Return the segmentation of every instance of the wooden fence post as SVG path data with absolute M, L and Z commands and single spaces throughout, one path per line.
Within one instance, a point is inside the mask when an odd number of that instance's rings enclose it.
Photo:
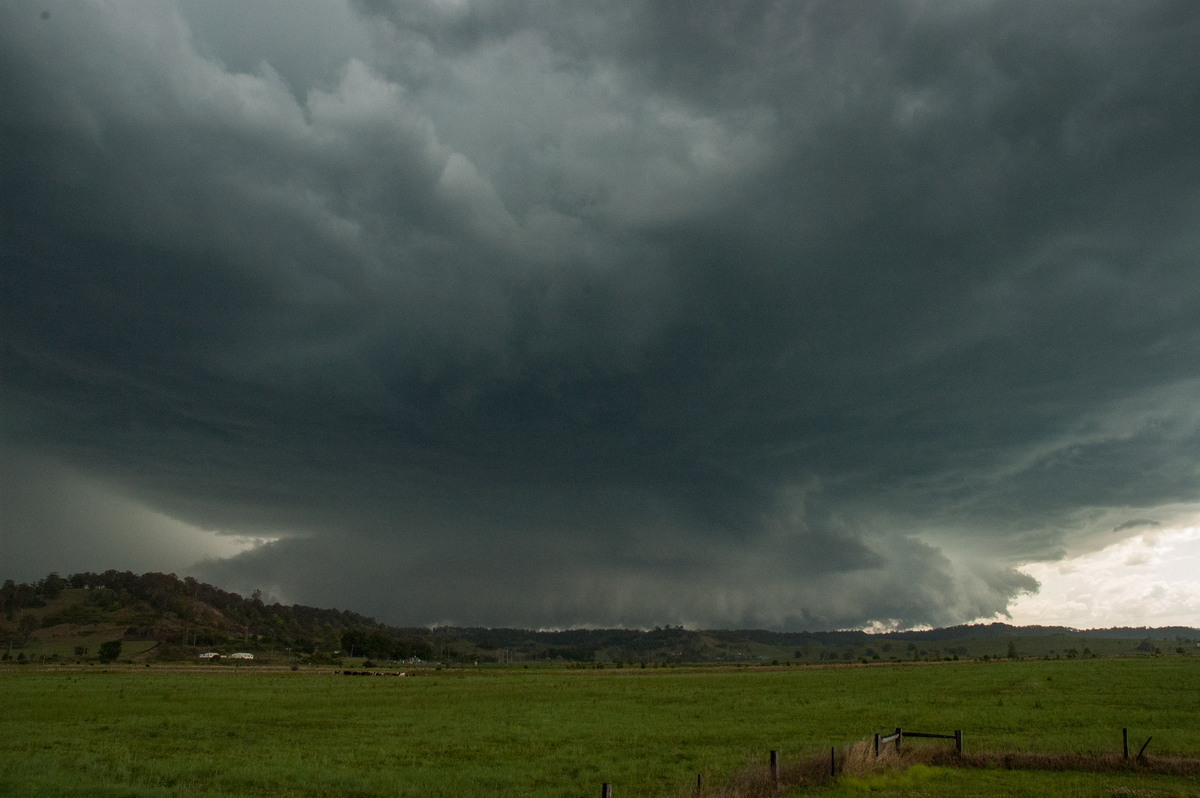
M 1128 731 L 1127 727 L 1122 729 L 1123 747 L 1123 759 L 1129 759 Z
M 963 752 L 963 734 L 961 729 L 954 731 L 955 740 L 956 754 L 961 755 Z
M 696 787 L 695 794 L 696 798 L 701 798 L 702 792 L 702 774 L 698 773 L 696 780 Z
M 779 751 L 775 750 L 770 750 L 770 767 L 773 781 L 776 788 L 778 788 L 780 784 Z
M 602 791 L 601 798 L 612 798 L 612 785 L 609 783 L 602 783 Z
M 901 751 L 901 742 L 903 733 L 901 728 L 897 727 L 895 730 L 896 739 L 895 740 L 895 749 L 898 755 Z
M 831 746 L 830 763 L 830 774 L 831 778 L 836 778 L 836 761 L 835 748 Z
M 880 754 L 880 741 L 881 735 L 875 732 L 874 737 L 874 754 L 877 758 Z

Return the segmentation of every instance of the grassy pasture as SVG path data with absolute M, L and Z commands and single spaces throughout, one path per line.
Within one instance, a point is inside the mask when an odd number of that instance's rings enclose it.
M 785 759 L 845 745 L 894 728 L 939 732 L 962 728 L 969 750 L 1120 752 L 1122 726 L 1135 749 L 1153 734 L 1148 754 L 1196 756 L 1200 749 L 1200 657 L 1165 657 L 782 669 L 431 670 L 410 678 L 345 677 L 319 671 L 268 673 L 252 668 L 185 673 L 156 668 L 13 667 L 0 671 L 0 794 L 31 796 L 435 796 L 594 796 L 610 781 L 616 798 L 678 795 L 702 773 L 710 785 L 777 749 Z M 1196 778 L 952 770 L 933 767 L 906 775 L 880 775 L 822 790 L 827 795 L 1198 795 Z M 912 745 L 944 745 L 943 741 L 914 741 Z

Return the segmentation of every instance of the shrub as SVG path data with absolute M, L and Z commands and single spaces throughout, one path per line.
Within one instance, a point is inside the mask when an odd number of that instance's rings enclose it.
M 120 656 L 121 648 L 121 642 L 118 640 L 103 642 L 99 647 L 98 655 L 101 662 L 111 662 L 115 660 Z

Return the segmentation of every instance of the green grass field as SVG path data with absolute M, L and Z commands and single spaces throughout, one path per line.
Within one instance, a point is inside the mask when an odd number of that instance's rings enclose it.
M 723 779 L 779 749 L 784 760 L 847 745 L 895 727 L 940 733 L 963 728 L 966 750 L 1120 752 L 1122 726 L 1136 747 L 1153 735 L 1148 755 L 1196 756 L 1200 750 L 1200 657 L 1167 657 L 778 669 L 431 670 L 411 678 L 351 677 L 316 671 L 265 673 L 252 667 L 184 674 L 156 668 L 10 668 L 0 671 L 0 794 L 30 796 L 595 796 L 610 781 L 616 798 L 680 795 L 701 774 L 714 791 Z M 1200 795 L 1200 780 L 1190 777 L 959 770 L 933 767 L 902 774 L 882 774 L 813 791 L 823 795 Z M 916 741 L 912 745 L 948 745 L 943 741 Z

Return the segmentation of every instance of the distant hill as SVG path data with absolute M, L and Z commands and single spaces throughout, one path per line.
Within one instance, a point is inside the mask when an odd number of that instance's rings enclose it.
M 48 648 L 61 658 L 86 657 L 103 641 L 122 640 L 135 644 L 128 648 L 146 652 L 159 659 L 192 659 L 205 650 L 256 650 L 289 659 L 327 660 L 344 651 L 361 656 L 395 659 L 432 657 L 433 633 L 424 629 L 399 629 L 354 612 L 297 605 L 266 604 L 258 594 L 246 598 L 191 578 L 159 573 L 136 574 L 111 570 L 102 573 L 82 572 L 64 578 L 53 573 L 34 584 L 20 584 L 7 580 L 0 589 L 0 642 L 6 659 L 24 653 L 35 655 Z
M 380 661 L 414 660 L 456 663 L 555 663 L 597 667 L 607 664 L 650 667 L 688 663 L 773 664 L 1051 657 L 1200 655 L 1200 629 L 1189 627 L 1093 629 L 1039 626 L 1019 627 L 997 623 L 875 634 L 858 631 L 786 632 L 759 630 L 692 630 L 669 626 L 651 630 L 583 629 L 548 631 L 496 628 L 410 628 L 390 626 L 351 611 L 264 602 L 257 592 L 249 598 L 176 574 L 108 571 L 101 573 L 83 572 L 64 577 L 53 573 L 35 583 L 5 581 L 0 591 L 0 657 L 7 661 L 86 661 L 100 657 L 102 643 L 110 657 L 118 641 L 122 660 L 196 660 L 200 653 L 254 652 L 257 661 L 326 664 L 366 658 Z
M 509 662 L 552 656 L 580 662 L 609 662 L 662 664 L 691 662 L 786 663 L 934 660 L 1006 657 L 1015 652 L 1020 657 L 1071 657 L 1183 653 L 1200 654 L 1200 629 L 1186 627 L 1080 630 L 1064 627 L 1016 627 L 1002 622 L 927 630 L 868 634 L 862 631 L 785 632 L 758 630 L 686 630 L 679 626 L 649 630 L 600 629 L 596 630 L 534 631 L 514 629 L 441 629 L 453 639 L 466 641 Z

